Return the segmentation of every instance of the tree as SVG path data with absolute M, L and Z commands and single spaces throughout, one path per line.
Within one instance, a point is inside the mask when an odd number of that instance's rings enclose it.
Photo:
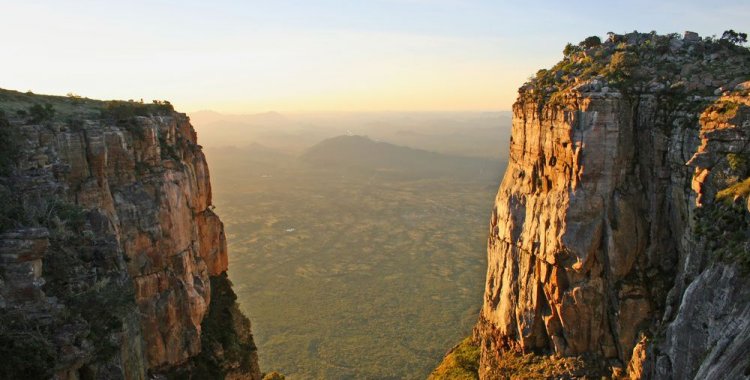
M 622 82 L 632 78 L 634 74 L 634 69 L 638 64 L 639 60 L 636 54 L 631 52 L 616 52 L 612 57 L 609 65 L 606 70 L 608 77 L 613 81 L 618 82 Z
M 601 45 L 601 39 L 597 36 L 592 36 L 588 37 L 578 45 L 581 46 L 581 47 L 587 49 L 599 46 Z
M 567 57 L 571 57 L 574 54 L 581 51 L 581 47 L 568 43 L 565 47 L 563 51 L 564 57 L 569 58 Z
M 747 42 L 747 33 L 736 32 L 731 29 L 726 31 L 722 35 L 721 40 L 729 42 L 736 45 L 741 45 Z

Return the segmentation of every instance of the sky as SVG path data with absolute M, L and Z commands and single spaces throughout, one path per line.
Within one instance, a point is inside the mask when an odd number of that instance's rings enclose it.
M 634 31 L 668 33 L 689 30 L 705 35 L 720 35 L 726 29 L 750 32 L 750 4 L 747 0 L 613 1 L 558 1 L 388 0 L 146 1 L 14 1 L 0 0 L 0 88 L 60 95 L 71 93 L 97 99 L 167 99 L 184 112 L 208 109 L 226 113 L 356 111 L 509 111 L 518 89 L 528 77 L 560 60 L 565 43 L 578 42 L 588 36 Z

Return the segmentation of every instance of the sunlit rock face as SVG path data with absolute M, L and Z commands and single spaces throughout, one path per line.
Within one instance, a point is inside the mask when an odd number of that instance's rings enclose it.
M 640 330 L 654 318 L 653 292 L 665 291 L 655 287 L 659 282 L 641 280 L 675 266 L 676 255 L 664 263 L 652 261 L 646 251 L 670 250 L 671 239 L 650 238 L 650 234 L 668 232 L 655 227 L 666 218 L 659 209 L 664 203 L 667 178 L 652 184 L 640 181 L 641 176 L 657 168 L 653 153 L 636 150 L 636 141 L 650 138 L 636 135 L 631 121 L 632 113 L 619 92 L 595 96 L 582 95 L 570 101 L 577 107 L 568 110 L 540 109 L 536 102 L 516 103 L 510 162 L 496 200 L 492 216 L 488 252 L 488 273 L 481 325 L 490 328 L 494 346 L 528 351 L 545 350 L 565 355 L 577 355 L 592 352 L 627 362 Z
M 488 243 L 488 269 L 482 311 L 473 336 L 482 346 L 480 377 L 490 379 L 509 375 L 498 372 L 500 353 L 508 350 L 567 356 L 585 356 L 607 364 L 611 374 L 636 378 L 718 378 L 727 373 L 743 374 L 750 362 L 731 352 L 746 352 L 750 347 L 750 296 L 743 288 L 739 265 L 729 260 L 715 260 L 710 241 L 722 238 L 695 232 L 705 220 L 697 209 L 713 204 L 718 191 L 750 175 L 745 168 L 729 167 L 727 154 L 748 155 L 750 126 L 747 90 L 738 78 L 746 74 L 722 70 L 695 86 L 719 95 L 669 95 L 645 78 L 646 85 L 617 89 L 600 76 L 584 80 L 569 77 L 571 85 L 545 91 L 554 93 L 553 98 L 541 96 L 533 83 L 522 88 L 515 104 L 509 162 L 492 211 Z M 656 37 L 638 34 L 611 37 L 609 48 L 625 40 L 636 46 Z M 736 103 L 739 110 L 728 117 L 717 104 Z M 675 37 L 682 44 L 696 44 L 691 51 L 707 47 Z M 738 244 L 748 252 L 747 238 Z M 703 64 L 704 57 L 688 59 Z M 561 82 L 566 76 L 552 72 Z M 664 79 L 654 74 L 653 82 Z
M 200 351 L 200 325 L 210 299 L 209 275 L 216 275 L 226 270 L 226 244 L 214 244 L 224 241 L 221 223 L 208 208 L 211 195 L 207 166 L 203 155 L 195 141 L 195 135 L 185 115 L 175 114 L 168 117 L 140 118 L 133 120 L 142 136 L 135 136 L 115 126 L 92 125 L 82 133 L 64 132 L 50 137 L 60 157 L 70 157 L 73 169 L 61 178 L 71 191 L 82 207 L 99 210 L 111 223 L 126 258 L 128 275 L 132 278 L 142 324 L 148 363 L 150 367 L 179 364 Z M 178 156 L 162 161 L 162 148 L 176 151 Z M 50 133 L 41 128 L 39 134 Z M 47 150 L 50 146 L 41 146 L 37 148 Z
M 45 199 L 46 205 L 59 201 L 81 210 L 83 218 L 79 241 L 42 228 L 13 230 L 0 235 L 0 259 L 4 272 L 1 296 L 3 311 L 19 309 L 48 312 L 51 320 L 59 319 L 60 325 L 77 333 L 79 339 L 62 344 L 61 350 L 70 354 L 66 357 L 57 356 L 53 371 L 58 378 L 76 378 L 82 373 L 101 378 L 140 378 L 181 366 L 206 349 L 201 343 L 201 328 L 211 303 L 211 278 L 226 273 L 228 260 L 223 224 L 211 207 L 211 188 L 207 164 L 187 115 L 171 111 L 158 115 L 130 117 L 124 120 L 89 117 L 74 122 L 54 121 L 31 123 L 22 118 L 11 119 L 20 152 L 16 169 L 5 184 L 33 195 L 21 199 Z M 119 304 L 123 310 L 120 320 L 113 323 L 107 337 L 116 348 L 102 360 L 92 333 L 95 322 L 71 324 L 64 319 L 67 297 L 72 294 L 97 291 L 115 283 L 119 293 L 128 293 Z M 258 379 L 257 356 L 252 351 L 253 369 L 248 371 L 235 371 L 240 378 Z M 246 319 L 242 340 L 253 342 Z M 57 258 L 70 256 L 76 260 L 66 262 Z M 23 274 L 10 277 L 9 269 Z M 55 276 L 54 282 L 45 276 Z

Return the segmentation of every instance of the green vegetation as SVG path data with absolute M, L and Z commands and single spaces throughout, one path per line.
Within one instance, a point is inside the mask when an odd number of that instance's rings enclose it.
M 636 32 L 620 35 L 609 33 L 607 40 L 602 42 L 597 36 L 589 37 L 577 44 L 567 44 L 563 52 L 563 59 L 550 69 L 541 70 L 520 89 L 523 98 L 534 100 L 542 105 L 560 106 L 565 96 L 574 90 L 598 92 L 603 87 L 618 91 L 630 99 L 639 94 L 648 93 L 655 94 L 661 103 L 692 107 L 688 99 L 700 103 L 700 99 L 690 98 L 689 95 L 712 96 L 718 86 L 730 83 L 737 83 L 750 79 L 747 74 L 750 70 L 750 50 L 740 45 L 747 35 L 727 30 L 721 40 L 711 37 L 695 41 L 685 40 L 676 34 L 662 35 Z
M 718 202 L 705 205 L 696 210 L 696 220 L 695 233 L 704 243 L 707 250 L 711 253 L 714 260 L 722 261 L 736 264 L 745 273 L 750 273 L 750 223 L 750 215 L 744 201 L 740 204 L 725 202 Z M 750 192 L 750 178 L 720 192 L 718 198 L 723 201 L 737 196 L 746 197 Z
M 274 371 L 270 373 L 264 375 L 263 380 L 284 380 L 287 378 L 282 374 L 278 372 Z
M 85 214 L 82 208 L 74 204 L 59 199 L 52 194 L 21 194 L 11 186 L 0 183 L 0 232 L 9 229 L 19 227 L 45 227 L 49 229 L 52 237 L 61 239 L 76 238 L 82 230 L 85 220 Z
M 747 173 L 750 168 L 747 166 L 748 162 L 748 158 L 746 154 L 729 153 L 727 156 L 727 162 L 730 168 L 733 172 Z
M 590 36 L 580 43 L 579 47 L 580 46 L 585 49 L 588 49 L 600 46 L 602 42 L 601 43 L 601 39 L 597 36 Z
M 123 329 L 122 320 L 126 314 L 136 310 L 134 290 L 131 283 L 117 283 L 106 277 L 95 283 L 87 289 L 78 293 L 74 292 L 70 293 L 65 292 L 60 294 L 71 313 L 71 317 L 86 321 L 89 329 L 86 337 L 95 346 L 94 353 L 97 358 L 105 360 L 110 358 L 119 351 L 120 344 L 119 339 L 110 339 Z
M 159 135 L 158 139 L 160 146 L 160 154 L 162 159 L 171 159 L 175 161 L 180 162 L 181 158 L 177 150 L 173 144 L 169 144 L 164 136 Z
M 31 121 L 35 123 L 40 123 L 46 121 L 51 121 L 54 117 L 56 112 L 54 108 L 51 103 L 46 103 L 44 106 L 37 104 L 32 105 L 28 110 L 28 113 L 31 117 Z
M 712 254 L 713 259 L 738 264 L 739 268 L 746 273 L 750 273 L 750 218 L 750 213 L 747 208 L 747 204 L 750 193 L 750 181 L 747 154 L 729 153 L 726 157 L 726 164 L 721 163 L 712 169 L 719 174 L 715 180 L 719 186 L 727 186 L 717 192 L 714 200 L 707 202 L 696 210 L 695 221 L 695 234 L 705 245 L 707 250 Z
M 580 46 L 571 44 L 572 43 L 567 43 L 563 51 L 564 58 L 565 57 L 569 59 L 572 55 L 573 55 L 583 50 Z
M 279 373 L 279 372 L 274 371 L 272 372 L 264 375 L 263 380 L 285 380 L 286 378 L 284 375 Z
M 23 365 L 11 361 L 13 368 L 0 368 L 0 378 L 43 378 L 51 375 L 37 376 L 26 372 L 28 368 L 35 368 L 40 371 L 49 371 L 48 367 L 57 361 L 50 359 L 50 350 L 54 353 L 54 338 L 58 331 L 65 329 L 85 332 L 79 337 L 91 343 L 93 354 L 99 359 L 107 359 L 117 352 L 119 341 L 111 338 L 121 330 L 123 316 L 129 311 L 136 310 L 132 285 L 129 281 L 115 280 L 107 276 L 107 269 L 116 266 L 116 261 L 106 255 L 118 255 L 117 251 L 97 241 L 91 241 L 85 237 L 87 211 L 77 205 L 63 200 L 54 194 L 24 193 L 18 191 L 11 186 L 0 183 L 0 232 L 10 229 L 25 227 L 44 227 L 50 232 L 50 246 L 43 260 L 44 293 L 55 297 L 66 307 L 61 310 L 42 311 L 37 315 L 21 318 L 15 315 L 10 323 L 0 322 L 7 330 L 0 330 L 0 339 L 3 347 L 15 352 L 14 356 L 28 363 Z M 62 321 L 60 326 L 46 326 L 52 320 Z M 14 370 L 17 376 L 2 376 Z
M 735 118 L 742 108 L 748 108 L 738 103 L 730 100 L 723 99 L 716 102 L 710 106 L 704 111 L 703 115 L 716 121 L 723 122 L 727 122 Z
M 30 92 L 24 93 L 8 90 L 0 89 L 0 110 L 10 118 L 12 116 L 23 119 L 28 118 L 35 123 L 59 121 L 107 118 L 117 121 L 127 120 L 136 116 L 167 115 L 174 111 L 173 106 L 167 101 L 155 100 L 151 103 L 146 103 L 142 101 L 105 101 L 93 100 L 73 94 L 65 96 L 37 95 Z
M 181 379 L 186 378 L 185 369 L 187 369 L 191 379 L 224 379 L 231 371 L 250 372 L 257 349 L 253 341 L 250 331 L 250 321 L 240 312 L 236 301 L 237 297 L 232 288 L 232 284 L 225 273 L 211 277 L 211 299 L 208 311 L 201 324 L 201 353 L 190 360 L 186 367 L 177 369 L 165 375 L 170 379 Z
M 455 347 L 448 353 L 440 364 L 431 374 L 429 380 L 471 380 L 478 379 L 478 374 L 480 354 L 480 347 L 473 343 L 472 338 L 470 337 L 463 340 L 459 345 Z
M 38 95 L 31 93 L 23 93 L 15 91 L 0 89 L 0 111 L 4 111 L 6 115 L 24 119 L 31 117 L 42 118 L 38 121 L 44 121 L 65 120 L 70 117 L 89 118 L 99 117 L 104 102 L 83 98 L 74 98 L 61 96 Z M 32 112 L 31 108 L 35 108 Z M 34 112 L 34 115 L 29 113 Z
M 16 130 L 10 124 L 4 111 L 0 110 L 0 176 L 4 176 L 9 175 L 15 163 L 16 159 L 19 152 L 16 140 L 18 138 Z M 0 221 L 0 226 L 2 226 L 2 221 Z
M 4 309 L 0 316 L 0 358 L 0 378 L 7 379 L 42 379 L 51 377 L 54 363 L 57 355 L 53 344 L 49 339 L 55 327 L 44 324 L 28 315 L 24 311 L 9 309 Z
M 343 147 L 327 145 L 328 152 L 316 156 L 331 158 L 323 163 L 265 151 L 207 150 L 217 211 L 225 223 L 230 250 L 230 275 L 243 310 L 251 319 L 262 368 L 274 368 L 295 379 L 323 378 L 328 379 L 377 378 L 424 379 L 437 366 L 448 348 L 468 334 L 476 321 L 484 285 L 488 204 L 492 204 L 504 165 L 499 160 L 491 170 L 479 159 L 472 166 L 439 160 L 447 167 L 463 167 L 458 174 L 447 169 L 438 175 L 414 173 L 422 165 L 402 160 L 401 171 L 389 164 L 390 149 L 364 154 L 355 162 Z
M 716 198 L 718 201 L 722 201 L 726 203 L 732 203 L 735 199 L 742 198 L 746 198 L 750 192 L 750 178 L 748 178 L 743 181 L 737 183 L 727 188 L 722 190 L 717 193 Z M 736 160 L 734 165 L 739 165 Z M 744 165 L 744 161 L 742 164 Z
M 131 281 L 114 280 L 107 275 L 107 269 L 117 264 L 110 255 L 118 255 L 117 251 L 97 241 L 89 241 L 83 232 L 86 224 L 86 211 L 77 205 L 64 201 L 52 194 L 22 193 L 6 185 L 0 185 L 0 230 L 22 227 L 45 227 L 50 233 L 50 245 L 43 259 L 43 276 L 46 281 L 43 290 L 47 296 L 56 297 L 63 308 L 53 308 L 36 307 L 34 314 L 22 309 L 5 309 L 0 317 L 0 354 L 7 352 L 6 359 L 0 366 L 0 378 L 47 378 L 52 375 L 50 366 L 59 361 L 56 350 L 60 333 L 66 331 L 73 343 L 91 351 L 96 358 L 106 360 L 116 353 L 119 347 L 118 333 L 122 327 L 121 319 L 127 312 L 136 310 Z
M 494 177 L 498 166 L 495 160 L 440 154 L 424 150 L 410 148 L 383 142 L 376 142 L 365 136 L 339 136 L 327 139 L 313 146 L 302 155 L 300 159 L 318 166 L 334 166 L 348 170 L 376 170 L 380 176 L 387 176 L 392 178 L 417 179 L 441 177 L 476 179 L 482 171 L 485 177 Z
M 722 35 L 721 40 L 723 40 L 736 45 L 741 45 L 747 42 L 747 33 L 737 32 L 731 29 L 726 31 Z
M 11 229 L 20 225 L 24 219 L 24 211 L 22 205 L 19 201 L 17 194 L 12 191 L 12 189 L 7 186 L 0 183 L 0 233 L 10 229 Z
M 161 101 L 155 100 L 150 104 L 133 101 L 108 101 L 103 104 L 103 116 L 112 118 L 116 120 L 126 120 L 131 119 L 136 116 L 166 115 L 174 111 L 173 106 L 167 101 Z
M 593 379 L 606 378 L 610 373 L 605 361 L 600 358 L 574 357 L 562 357 L 542 355 L 531 353 L 524 354 L 508 351 L 504 351 L 494 358 L 495 364 L 491 367 L 496 371 L 492 374 L 497 378 L 510 379 Z
M 50 247 L 43 260 L 43 276 L 46 281 L 44 290 L 47 295 L 57 297 L 60 302 L 65 305 L 66 321 L 73 325 L 84 323 L 86 327 L 83 337 L 92 343 L 94 356 L 98 359 L 107 360 L 118 351 L 119 345 L 118 332 L 122 330 L 122 319 L 130 312 L 136 310 L 133 283 L 118 276 L 111 277 L 107 273 L 114 268 L 115 274 L 120 270 L 116 258 L 119 252 L 112 247 L 107 246 L 103 236 L 92 239 L 92 234 L 85 234 L 87 211 L 79 206 L 50 195 L 26 197 L 22 202 L 24 209 L 25 221 L 21 224 L 47 227 L 50 232 Z

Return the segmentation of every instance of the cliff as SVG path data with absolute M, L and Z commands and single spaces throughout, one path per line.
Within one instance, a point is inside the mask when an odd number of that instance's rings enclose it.
M 75 97 L 51 97 L 0 90 L 0 276 L 0 351 L 5 359 L 0 366 L 0 378 L 144 379 L 148 376 L 217 377 L 260 379 L 257 358 L 247 319 L 238 312 L 227 276 L 227 250 L 222 222 L 212 210 L 208 166 L 187 116 L 174 111 L 169 103 L 103 102 Z M 217 330 L 217 325 L 223 326 L 223 335 L 205 333 Z
M 688 32 L 683 36 L 634 33 L 610 36 L 603 43 L 595 37 L 565 49 L 565 58 L 553 68 L 541 71 L 520 89 L 514 112 L 509 162 L 492 211 L 488 244 L 488 272 L 481 316 L 474 332 L 474 344 L 481 346 L 479 378 L 490 379 L 518 376 L 517 368 L 507 363 L 530 355 L 549 365 L 525 377 L 609 376 L 639 378 L 747 378 L 750 365 L 750 291 L 746 286 L 750 249 L 750 180 L 750 93 L 750 51 L 726 39 L 703 38 Z M 557 361 L 567 359 L 575 361 L 549 372 Z

